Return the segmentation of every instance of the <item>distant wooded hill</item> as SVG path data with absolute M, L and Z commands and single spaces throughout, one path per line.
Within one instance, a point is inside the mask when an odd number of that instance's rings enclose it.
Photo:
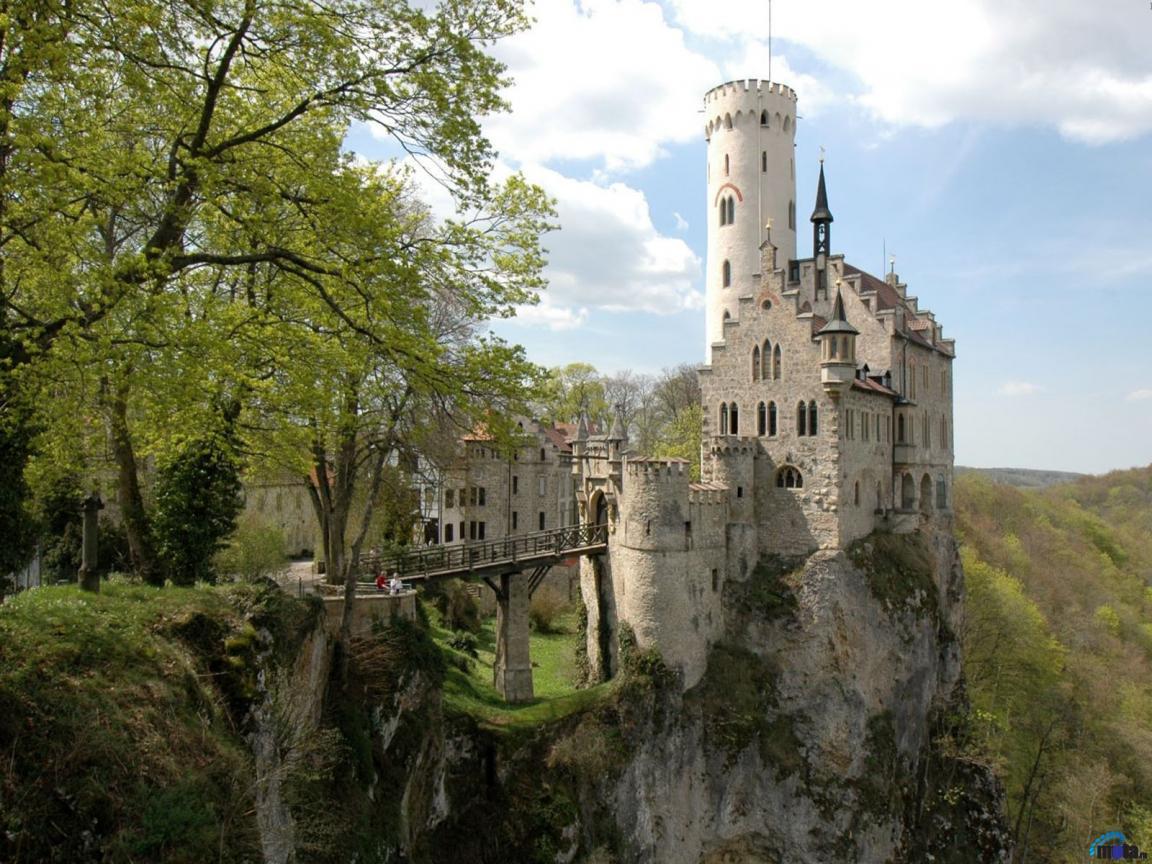
M 955 503 L 967 584 L 964 666 L 973 709 L 972 740 L 1003 777 L 1018 848 L 1013 862 L 1060 862 L 1084 859 L 1093 837 L 1117 829 L 1145 850 L 1152 850 L 1152 466 L 1029 489 L 1014 488 L 1013 475 L 1068 476 L 1055 472 L 1008 472 L 1007 483 L 993 483 L 996 471 L 967 471 L 957 479 Z
M 995 483 L 1020 488 L 1042 488 L 1055 485 L 1073 482 L 1089 475 L 1070 472 L 1014 468 L 979 468 L 956 466 L 955 471 L 957 477 L 967 474 L 979 474 Z

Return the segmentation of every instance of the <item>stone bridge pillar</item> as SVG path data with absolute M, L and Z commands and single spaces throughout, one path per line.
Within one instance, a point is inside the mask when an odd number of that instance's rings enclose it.
M 528 574 L 517 572 L 500 575 L 500 585 L 497 593 L 496 652 L 494 667 L 494 685 L 508 703 L 529 702 L 534 696 L 529 646 L 529 612 L 530 590 Z

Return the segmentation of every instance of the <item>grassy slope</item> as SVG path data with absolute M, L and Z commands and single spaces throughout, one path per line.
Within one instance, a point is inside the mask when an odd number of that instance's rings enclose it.
M 966 667 L 981 743 L 1005 778 L 1013 822 L 1020 816 L 1020 838 L 1029 845 L 1029 861 L 1060 861 L 1083 857 L 1090 841 L 1104 830 L 1121 829 L 1148 850 L 1152 841 L 1152 588 L 1152 467 L 1025 493 L 970 475 L 957 482 L 956 504 L 968 580 L 968 622 L 965 635 Z
M 556 720 L 594 704 L 609 692 L 613 685 L 607 684 L 577 690 L 576 648 L 577 640 L 575 615 L 571 613 L 557 618 L 556 633 L 544 634 L 533 631 L 530 638 L 530 654 L 533 666 L 534 701 L 521 705 L 507 705 L 494 687 L 492 669 L 495 657 L 495 618 L 484 619 L 477 640 L 477 657 L 473 658 L 447 645 L 453 633 L 442 626 L 438 615 L 433 609 L 430 613 L 433 637 L 449 659 L 449 667 L 445 682 L 444 696 L 447 709 L 471 715 L 488 727 L 500 729 L 526 729 L 541 723 Z
M 252 815 L 252 766 L 236 724 L 253 692 L 256 631 L 251 623 L 266 624 L 290 603 L 278 594 L 246 587 L 181 589 L 107 584 L 100 595 L 84 594 L 74 587 L 46 588 L 16 596 L 0 608 L 0 860 L 11 862 L 70 861 L 164 861 L 249 860 L 259 856 Z

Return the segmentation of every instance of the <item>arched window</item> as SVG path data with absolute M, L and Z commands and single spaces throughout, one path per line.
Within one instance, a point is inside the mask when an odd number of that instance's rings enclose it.
M 795 207 L 794 201 L 790 200 L 788 210 L 788 225 L 790 229 L 795 230 L 796 226 Z
M 729 155 L 725 153 L 724 160 L 724 172 L 725 176 L 728 176 L 730 172 L 730 164 Z
M 767 152 L 762 150 L 762 173 L 767 173 L 767 167 L 768 163 L 767 158 Z
M 774 438 L 777 434 L 777 408 L 774 401 L 769 403 L 768 408 L 768 435 Z
M 754 381 L 759 380 L 761 372 L 761 356 L 759 346 L 755 346 L 753 350 L 752 359 L 752 380 Z
M 910 474 L 903 474 L 901 484 L 901 509 L 908 511 L 913 510 L 915 505 L 915 483 Z
M 723 314 L 722 321 L 727 322 L 731 320 L 731 315 L 729 311 L 725 310 Z
M 771 376 L 771 345 L 769 340 L 764 340 L 761 358 L 761 378 L 764 380 L 769 380 Z
M 807 435 L 807 414 L 805 402 L 799 402 L 797 408 L 796 420 L 797 424 L 797 434 L 802 437 Z
M 781 349 L 778 343 L 773 350 L 772 378 L 778 381 L 781 377 Z
M 729 114 L 725 114 L 724 119 L 724 129 L 732 129 L 733 125 L 731 115 Z
M 783 132 L 789 132 L 791 128 L 791 120 L 789 116 L 785 116 L 783 124 Z
M 903 414 L 897 416 L 897 443 L 905 443 L 905 418 Z
M 801 473 L 795 468 L 791 466 L 784 466 L 779 469 L 776 474 L 776 486 L 779 488 L 796 489 L 803 488 L 803 482 Z
M 735 435 L 739 434 L 739 423 L 738 408 L 735 402 L 730 407 L 730 434 Z
M 769 116 L 767 110 L 762 110 L 760 117 L 760 125 L 765 127 L 769 126 Z
M 727 217 L 726 197 L 721 197 L 718 202 L 719 206 L 719 223 L 722 227 L 728 224 Z
M 926 472 L 922 477 L 920 488 L 920 510 L 923 515 L 929 515 L 932 511 L 932 480 Z
M 860 503 L 860 484 L 857 480 L 854 485 L 854 505 L 859 507 Z
M 818 433 L 817 406 L 814 400 L 809 402 L 808 409 L 808 434 L 815 437 Z
M 731 286 L 731 266 L 730 261 L 725 260 L 722 265 L 722 287 L 726 288 Z
M 734 224 L 734 210 L 735 198 L 732 196 L 727 196 L 727 224 Z
M 947 497 L 947 488 L 945 479 L 943 474 L 938 474 L 936 482 L 936 507 L 940 510 L 944 510 L 948 508 Z
M 767 410 L 764 402 L 759 402 L 757 409 L 757 435 L 762 436 L 766 435 L 767 425 Z
M 727 403 L 721 403 L 719 414 L 719 434 L 724 435 L 728 434 L 729 415 Z
M 947 418 L 942 416 L 940 430 L 941 430 L 940 439 L 940 444 L 941 448 L 947 449 L 949 445 L 948 442 L 948 423 Z

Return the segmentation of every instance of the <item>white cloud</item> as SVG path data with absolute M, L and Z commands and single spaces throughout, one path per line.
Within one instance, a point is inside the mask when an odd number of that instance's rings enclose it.
M 998 391 L 1000 395 L 1007 396 L 1021 396 L 1034 394 L 1043 391 L 1044 388 L 1034 383 L 1022 381 L 1009 381 L 1002 384 Z
M 682 233 L 687 231 L 689 227 L 688 221 L 678 212 L 673 212 L 674 223 L 677 231 Z
M 589 311 L 586 307 L 576 308 L 555 306 L 545 297 L 537 306 L 517 306 L 516 316 L 511 322 L 524 327 L 541 327 L 554 331 L 565 331 L 578 329 L 584 326 L 588 319 Z
M 1126 401 L 1137 401 L 1152 400 L 1152 389 L 1138 389 L 1131 392 L 1126 396 Z
M 548 289 L 545 295 L 546 312 L 536 312 L 547 321 L 565 320 L 559 310 L 568 310 L 576 327 L 583 322 L 573 310 L 599 309 L 611 312 L 637 311 L 658 314 L 668 314 L 703 307 L 703 295 L 696 287 L 701 271 L 700 260 L 683 239 L 662 235 L 653 224 L 645 193 L 620 182 L 604 186 L 588 181 L 579 181 L 539 166 L 525 166 L 525 175 L 557 199 L 558 221 L 562 229 L 544 239 L 549 250 Z
M 484 129 L 504 158 L 520 162 L 545 162 L 556 159 L 595 160 L 613 172 L 644 166 L 661 154 L 663 145 L 702 137 L 702 124 L 697 115 L 705 90 L 718 82 L 720 72 L 716 64 L 685 46 L 682 31 L 668 23 L 658 3 L 627 0 L 542 0 L 531 9 L 537 23 L 529 30 L 499 44 L 495 52 L 507 65 L 515 83 L 506 94 L 514 112 L 488 118 Z
M 776 4 L 773 23 L 775 38 L 802 45 L 826 63 L 850 72 L 860 82 L 859 102 L 887 123 L 938 126 L 960 117 L 1002 124 L 1040 124 L 1054 126 L 1069 138 L 1095 143 L 1132 138 L 1152 131 L 1152 67 L 1146 47 L 1152 39 L 1152 12 L 1134 2 L 1104 6 L 1082 0 L 1050 0 L 1041 7 L 1019 0 L 951 0 L 947 3 L 927 3 L 922 0 L 827 0 L 821 3 Z M 761 0 L 671 0 L 677 21 L 701 37 L 739 43 L 767 33 L 766 4 Z

